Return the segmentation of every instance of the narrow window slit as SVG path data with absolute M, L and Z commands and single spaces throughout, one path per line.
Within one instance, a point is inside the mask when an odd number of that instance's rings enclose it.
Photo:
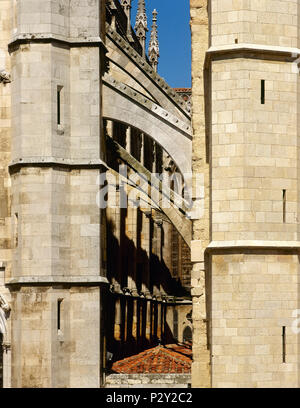
M 57 302 L 57 329 L 58 331 L 61 330 L 61 308 L 63 300 L 64 299 L 58 299 Z
M 283 190 L 283 223 L 286 223 L 286 190 Z
M 60 125 L 61 125 L 61 96 L 62 86 L 58 86 L 57 89 L 57 124 Z
M 282 328 L 282 362 L 285 363 L 286 363 L 286 328 L 284 325 Z
M 261 104 L 265 104 L 265 80 L 261 80 Z
M 18 213 L 15 213 L 14 220 L 14 238 L 15 248 L 19 247 L 18 246 Z

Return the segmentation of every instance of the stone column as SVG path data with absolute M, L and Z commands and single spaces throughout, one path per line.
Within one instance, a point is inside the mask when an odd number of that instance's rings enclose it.
M 130 155 L 131 153 L 131 128 L 129 125 L 126 130 L 126 147 L 125 145 L 126 150 Z
M 127 213 L 127 236 L 129 240 L 129 246 L 128 250 L 130 258 L 130 269 L 128 272 L 128 278 L 127 285 L 132 298 L 133 305 L 132 310 L 132 336 L 134 340 L 134 347 L 137 348 L 137 300 L 138 292 L 136 282 L 136 276 L 137 272 L 136 268 L 137 264 L 137 208 L 132 206 L 129 202 Z
M 126 230 L 127 232 L 127 236 L 129 240 L 129 254 L 131 258 L 130 261 L 130 269 L 128 272 L 128 278 L 127 285 L 131 293 L 132 294 L 136 295 L 137 291 L 136 282 L 136 257 L 137 235 L 137 207 L 132 207 L 129 202 L 127 213 L 127 226 Z
M 151 220 L 152 210 L 144 210 L 142 217 L 142 234 L 141 245 L 143 260 L 143 272 L 142 291 L 145 297 L 146 305 L 146 339 L 150 344 L 151 330 L 151 304 L 150 299 L 152 299 L 150 291 L 150 265 L 151 241 Z
M 121 326 L 122 322 L 121 317 L 121 307 L 120 296 L 116 296 L 115 299 L 115 308 L 114 312 L 115 316 L 114 333 L 114 339 L 118 345 L 121 345 Z
M 142 217 L 142 231 L 141 248 L 143 252 L 143 256 L 144 260 L 143 265 L 144 268 L 143 273 L 142 291 L 148 298 L 150 294 L 150 267 L 149 260 L 150 262 L 151 244 L 152 246 L 151 239 L 151 210 L 144 210 Z
M 163 288 L 161 280 L 161 273 L 156 271 L 152 271 L 155 273 L 155 278 L 153 282 L 153 293 L 155 300 L 157 303 L 157 333 L 154 333 L 158 339 L 161 339 L 163 330 L 162 329 L 162 292 Z M 157 268 L 161 267 L 162 255 L 162 233 L 163 223 L 162 219 L 160 215 L 156 215 L 154 219 L 154 237 L 153 254 L 155 258 L 155 267 Z
M 108 256 L 109 268 L 108 272 L 110 280 L 112 296 L 114 296 L 114 325 L 113 334 L 116 344 L 121 344 L 121 313 L 120 294 L 122 293 L 121 288 L 121 250 L 120 252 L 121 244 L 121 219 L 120 198 L 120 194 L 118 181 L 116 181 L 115 192 L 110 193 L 109 198 L 111 201 L 106 209 L 108 225 L 108 232 L 110 239 L 108 242 Z
M 140 143 L 141 141 L 140 147 L 141 151 L 140 149 L 140 163 L 144 166 L 145 162 L 144 164 L 144 157 L 145 151 L 144 153 L 145 147 L 145 140 L 144 142 L 145 137 L 143 133 L 141 133 L 140 136 Z

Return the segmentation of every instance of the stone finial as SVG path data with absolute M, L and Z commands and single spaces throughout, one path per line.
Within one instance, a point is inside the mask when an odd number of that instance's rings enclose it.
M 145 0 L 139 0 L 138 3 L 138 9 L 136 18 L 136 22 L 135 26 L 136 34 L 142 46 L 143 52 L 143 57 L 145 57 L 146 53 L 145 54 L 146 33 L 148 31 L 147 22 L 147 18 L 145 4 Z
M 132 0 L 120 0 L 120 3 L 125 13 L 127 14 L 127 10 L 131 10 L 131 6 Z
M 121 0 L 121 5 L 126 15 L 127 19 L 127 36 L 128 40 L 132 42 L 133 40 L 131 33 L 131 6 L 132 0 Z
M 159 55 L 159 46 L 157 30 L 157 12 L 154 8 L 152 15 L 153 13 L 152 25 L 151 36 L 148 49 L 148 56 L 151 64 L 156 73 L 157 72 L 157 68 Z
M 128 8 L 131 8 L 131 4 L 132 0 L 120 0 L 121 6 L 122 6 L 124 10 Z

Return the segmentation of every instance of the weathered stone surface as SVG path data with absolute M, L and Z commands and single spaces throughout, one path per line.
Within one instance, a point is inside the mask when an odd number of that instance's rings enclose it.
M 207 86 L 208 84 L 206 71 L 204 71 L 204 66 L 206 51 L 208 48 L 208 34 L 209 36 L 207 0 L 195 0 L 190 2 L 191 18 L 192 48 L 192 95 L 193 113 L 192 117 L 193 133 L 193 149 L 192 158 L 193 174 L 194 180 L 200 174 L 204 179 L 204 204 L 196 195 L 194 190 L 195 205 L 201 206 L 200 211 L 202 218 L 193 220 L 192 260 L 195 262 L 193 266 L 192 290 L 193 302 L 193 346 L 192 387 L 210 387 L 210 353 L 207 347 L 207 325 L 205 322 L 208 317 L 208 313 L 206 309 L 206 303 L 205 270 L 208 266 L 204 262 L 204 251 L 209 242 L 209 220 L 210 216 L 209 205 L 210 196 L 209 189 L 210 186 L 208 157 L 209 153 L 207 140 L 208 134 L 205 112 L 205 95 L 209 96 Z
M 119 107 L 125 113 L 123 117 L 116 111 L 105 118 L 114 120 L 112 137 L 118 129 L 124 130 L 128 164 L 131 172 L 148 168 L 148 173 L 168 171 L 164 167 L 185 173 L 191 173 L 191 128 L 189 107 L 134 49 L 131 43 L 110 27 L 105 30 L 105 2 L 96 0 L 67 1 L 63 0 L 25 0 L 21 2 L 0 0 L 1 11 L 0 56 L 0 154 L 0 293 L 6 296 L 12 307 L 5 339 L 4 385 L 18 387 L 101 387 L 107 357 L 106 352 L 114 341 L 129 344 L 132 339 L 143 338 L 148 346 L 174 331 L 176 310 L 179 327 L 178 339 L 182 339 L 185 326 L 190 327 L 191 300 L 186 299 L 179 303 L 167 288 L 179 286 L 172 276 L 170 218 L 184 237 L 186 245 L 177 236 L 181 262 L 176 279 L 184 278 L 184 295 L 189 289 L 191 222 L 185 218 L 186 206 L 182 212 L 174 207 L 162 214 L 154 209 L 143 213 L 131 209 L 125 214 L 112 207 L 106 212 L 98 207 L 99 176 L 102 171 L 107 171 L 106 140 L 102 127 L 102 109 Z M 122 245 L 118 259 L 112 259 L 115 250 L 107 247 L 107 229 L 111 221 L 120 224 L 111 227 L 115 235 L 115 246 Z M 102 92 L 102 77 L 113 91 L 112 95 Z M 125 238 L 137 247 L 126 254 Z M 115 262 L 117 266 L 113 275 L 105 277 L 110 265 Z M 123 157 L 112 157 L 110 173 Z M 107 323 L 111 314 L 114 319 L 112 337 Z M 138 166 L 132 166 L 134 153 L 139 149 Z M 135 134 L 142 144 L 130 147 Z M 122 302 L 113 304 L 116 294 L 121 295 Z M 163 276 L 159 276 L 157 264 L 163 265 Z M 127 384 L 134 385 L 137 381 L 132 377 Z M 115 294 L 108 293 L 108 282 Z M 131 300 L 124 304 L 124 294 Z M 131 254 L 134 266 L 129 269 Z M 107 50 L 111 63 L 104 57 Z M 150 277 L 150 266 L 156 275 Z M 114 76 L 115 86 L 108 80 Z M 165 267 L 164 258 L 169 265 L 169 270 Z M 158 207 L 163 199 L 159 196 Z M 108 48 L 104 44 L 106 35 Z M 10 341 L 12 357 L 10 362 Z
M 131 386 L 137 387 L 148 388 L 188 388 L 191 380 L 191 376 L 187 374 L 111 374 L 106 377 L 106 388 L 127 388 Z
M 1 116 L 0 121 L 0 147 L 1 153 L 0 176 L 0 261 L 5 262 L 5 276 L 1 276 L 0 292 L 6 294 L 10 288 L 12 299 L 9 332 L 6 339 L 9 344 L 11 334 L 11 383 L 9 377 L 9 359 L 6 358 L 4 370 L 6 377 L 4 386 L 25 387 L 100 387 L 100 285 L 106 283 L 101 266 L 100 245 L 101 214 L 96 202 L 98 190 L 97 179 L 102 158 L 100 151 L 101 130 L 100 113 L 101 108 L 99 44 L 99 3 L 94 0 L 81 2 L 82 7 L 66 1 L 46 0 L 45 2 L 23 0 L 25 2 L 1 1 L 0 67 L 11 73 L 12 83 L 0 83 Z M 58 121 L 57 93 L 60 92 L 60 117 Z M 10 168 L 12 175 L 8 174 L 10 161 L 17 165 Z M 86 335 L 87 324 L 92 335 Z M 10 43 L 10 55 L 5 51 Z
M 205 194 L 204 217 L 193 222 L 192 258 L 195 262 L 192 273 L 194 343 L 193 386 L 234 387 L 299 387 L 297 364 L 299 357 L 299 336 L 292 332 L 292 317 L 297 308 L 299 260 L 296 255 L 299 251 L 298 224 L 299 191 L 298 182 L 299 165 L 298 154 L 298 73 L 293 68 L 293 54 L 298 55 L 299 8 L 296 1 L 263 1 L 259 2 L 191 0 L 191 14 L 193 61 L 193 162 L 193 171 L 205 173 Z M 200 245 L 197 240 L 203 241 L 204 263 L 197 263 L 202 259 Z M 211 383 L 205 383 L 205 370 L 209 372 L 210 365 Z M 207 346 L 211 355 L 207 359 Z M 208 328 L 208 339 L 204 338 Z

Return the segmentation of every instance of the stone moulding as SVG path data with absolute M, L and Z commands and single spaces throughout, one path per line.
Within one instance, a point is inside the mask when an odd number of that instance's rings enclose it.
M 26 158 L 21 158 L 13 160 L 9 165 L 9 171 L 12 172 L 16 171 L 22 167 L 66 167 L 71 169 L 74 168 L 91 168 L 108 169 L 108 167 L 104 161 L 100 159 L 70 159 L 66 158 L 44 157 L 24 157 Z
M 202 247 L 202 240 L 193 240 L 191 244 L 191 256 L 192 262 L 204 262 L 205 253 L 212 253 L 215 251 L 219 251 L 221 250 L 226 251 L 253 250 L 261 250 L 294 251 L 292 252 L 300 251 L 300 241 L 270 241 L 248 240 L 224 241 L 211 241 L 209 245 L 205 248 Z
M 107 51 L 106 46 L 100 37 L 91 37 L 82 39 L 78 38 L 68 38 L 63 36 L 53 35 L 51 33 L 41 34 L 43 33 L 38 33 L 30 34 L 32 33 L 27 33 L 16 36 L 8 43 L 8 47 L 9 51 L 14 48 L 21 44 L 27 44 L 32 42 L 53 43 L 59 43 L 64 46 L 73 47 L 99 47 L 103 48 L 106 53 Z
M 290 62 L 294 62 L 296 58 L 300 56 L 300 49 L 298 48 L 275 46 L 271 46 L 255 44 L 241 43 L 237 44 L 218 46 L 212 46 L 208 49 L 206 53 L 205 64 L 205 68 L 207 68 L 212 58 L 217 57 L 227 56 L 229 54 L 239 54 L 241 53 L 249 55 L 251 58 L 251 55 L 263 54 L 267 57 L 276 57 L 279 59 L 285 58 L 284 59 Z
M 90 275 L 92 276 L 34 276 L 28 277 L 30 276 L 14 278 L 5 283 L 6 286 L 13 285 L 25 285 L 27 284 L 32 285 L 51 284 L 49 285 L 57 284 L 86 285 L 90 285 L 109 284 L 109 283 L 106 277 L 97 275 L 97 276 Z
M 239 240 L 235 241 L 213 241 L 207 246 L 206 251 L 210 251 L 222 249 L 260 249 L 267 250 L 271 249 L 284 250 L 300 250 L 300 241 L 270 241 L 248 240 Z

